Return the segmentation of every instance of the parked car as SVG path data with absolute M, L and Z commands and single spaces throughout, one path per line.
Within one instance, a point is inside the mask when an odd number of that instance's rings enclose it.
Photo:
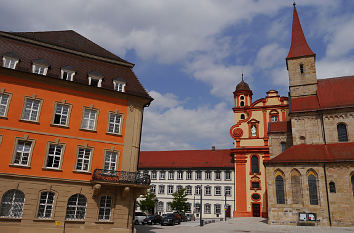
M 176 213 L 170 213 L 166 215 L 167 216 L 162 219 L 161 225 L 171 225 L 180 224 L 181 220 L 180 221 L 180 216 Z
M 143 220 L 142 224 L 144 225 L 145 224 L 153 225 L 154 224 L 161 224 L 162 220 L 162 217 L 159 215 L 153 215 L 149 216 Z
M 187 219 L 184 213 L 182 212 L 177 211 L 173 213 L 177 214 L 180 219 L 181 222 L 186 222 L 187 220 Z
M 143 220 L 148 216 L 144 213 L 142 212 L 135 212 L 134 220 L 134 224 L 138 224 L 136 225 L 142 224 Z

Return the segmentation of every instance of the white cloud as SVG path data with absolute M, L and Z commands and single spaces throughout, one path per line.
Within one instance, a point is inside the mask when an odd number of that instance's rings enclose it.
M 265 46 L 259 50 L 256 60 L 255 65 L 258 66 L 263 69 L 268 68 L 274 67 L 274 66 L 279 64 L 286 56 L 287 49 L 281 48 L 278 44 L 274 43 Z
M 232 109 L 222 102 L 212 107 L 206 106 L 200 106 L 194 109 L 188 109 L 179 104 L 178 105 L 168 104 L 169 107 L 162 111 L 160 107 L 146 109 L 144 115 L 142 150 L 164 150 L 187 149 L 198 149 L 195 145 L 204 145 L 209 148 L 214 145 L 218 148 L 231 148 L 232 144 L 232 139 L 229 135 L 228 132 L 233 123 L 233 113 Z M 160 99 L 171 99 L 171 96 L 161 94 L 153 90 L 157 103 L 161 103 Z M 172 97 L 172 102 L 176 100 Z
M 335 60 L 328 59 L 319 60 L 316 64 L 317 78 L 328 78 L 351 75 L 352 76 L 354 73 L 354 59 L 345 59 L 339 60 L 341 59 Z

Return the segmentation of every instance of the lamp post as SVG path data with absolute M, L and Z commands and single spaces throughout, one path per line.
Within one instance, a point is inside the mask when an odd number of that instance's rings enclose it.
M 225 218 L 225 223 L 227 219 L 226 215 L 227 213 L 227 206 L 226 201 L 227 203 L 226 197 L 227 199 L 226 191 L 225 189 L 225 202 L 224 206 Z
M 202 185 L 198 186 L 200 187 L 200 226 L 203 226 L 202 213 Z

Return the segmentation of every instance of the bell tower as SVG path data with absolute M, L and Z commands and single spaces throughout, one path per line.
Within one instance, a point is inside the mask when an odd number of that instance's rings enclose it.
M 289 86 L 290 96 L 293 98 L 304 96 L 316 95 L 317 89 L 317 82 L 315 62 L 316 54 L 312 51 L 307 42 L 302 29 L 296 8 L 296 4 L 294 2 L 293 16 L 292 33 L 292 37 L 290 49 L 287 58 L 286 56 L 286 61 L 289 78 Z

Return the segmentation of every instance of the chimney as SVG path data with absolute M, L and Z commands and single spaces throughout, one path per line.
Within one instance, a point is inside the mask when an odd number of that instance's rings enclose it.
M 215 151 L 215 146 L 212 146 L 212 151 Z

